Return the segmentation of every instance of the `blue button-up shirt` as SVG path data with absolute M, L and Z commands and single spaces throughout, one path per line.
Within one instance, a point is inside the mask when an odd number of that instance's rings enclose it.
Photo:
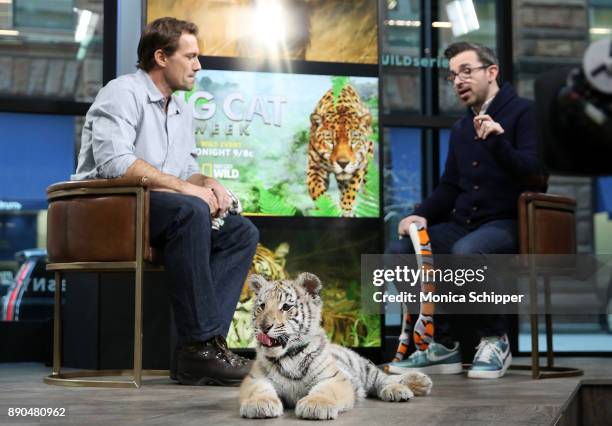
M 82 134 L 82 141 L 76 173 L 71 176 L 71 180 L 78 180 L 98 178 L 112 178 L 122 176 L 136 159 L 140 158 L 163 172 L 185 180 L 199 171 L 193 127 L 193 117 L 191 109 L 180 96 L 172 95 L 168 105 L 168 112 L 164 112 L 164 97 L 146 72 L 139 70 L 135 73 L 118 77 L 101 89 L 86 116 Z

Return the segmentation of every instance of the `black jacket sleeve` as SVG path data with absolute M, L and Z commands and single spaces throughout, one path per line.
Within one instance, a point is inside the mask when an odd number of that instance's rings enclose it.
M 532 176 L 538 175 L 543 173 L 538 156 L 538 150 L 535 123 L 535 113 L 533 104 L 531 102 L 528 107 L 519 115 L 514 131 L 514 141 L 510 140 L 506 133 L 499 135 L 493 135 L 482 141 L 502 168 L 512 176 L 520 180 L 526 179 Z

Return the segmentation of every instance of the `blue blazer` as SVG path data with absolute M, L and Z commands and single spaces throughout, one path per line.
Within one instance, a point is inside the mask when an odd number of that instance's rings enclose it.
M 451 130 L 448 154 L 444 171 L 439 184 L 431 195 L 416 209 L 414 213 L 427 219 L 430 226 L 443 221 L 452 220 L 470 229 L 474 229 L 486 222 L 498 219 L 516 219 L 518 198 L 521 192 L 531 189 L 543 189 L 533 187 L 533 177 L 544 175 L 539 159 L 535 123 L 534 102 L 519 97 L 511 84 L 505 83 L 494 98 L 486 112 L 494 121 L 499 122 L 504 130 L 503 135 L 492 135 L 484 140 L 477 138 L 473 123 L 474 114 L 470 109 L 465 117 L 456 122 Z

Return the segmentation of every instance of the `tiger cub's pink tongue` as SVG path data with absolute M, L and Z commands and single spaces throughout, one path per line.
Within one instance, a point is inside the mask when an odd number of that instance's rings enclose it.
M 262 332 L 260 332 L 256 335 L 256 339 L 264 345 L 269 347 L 270 346 L 272 345 L 272 342 L 268 335 Z

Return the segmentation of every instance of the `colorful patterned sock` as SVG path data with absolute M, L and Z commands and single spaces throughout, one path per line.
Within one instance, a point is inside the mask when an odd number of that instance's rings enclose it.
M 412 319 L 409 313 L 405 312 L 403 316 L 403 321 L 401 335 L 400 333 L 398 347 L 394 358 L 393 358 L 392 362 L 400 361 L 405 358 L 408 350 L 408 346 L 410 341 L 410 337 L 412 329 Z
M 420 314 L 414 326 L 413 337 L 415 345 L 419 350 L 425 350 L 428 348 L 429 344 L 433 342 L 434 334 L 434 323 L 433 316 L 426 315 Z

